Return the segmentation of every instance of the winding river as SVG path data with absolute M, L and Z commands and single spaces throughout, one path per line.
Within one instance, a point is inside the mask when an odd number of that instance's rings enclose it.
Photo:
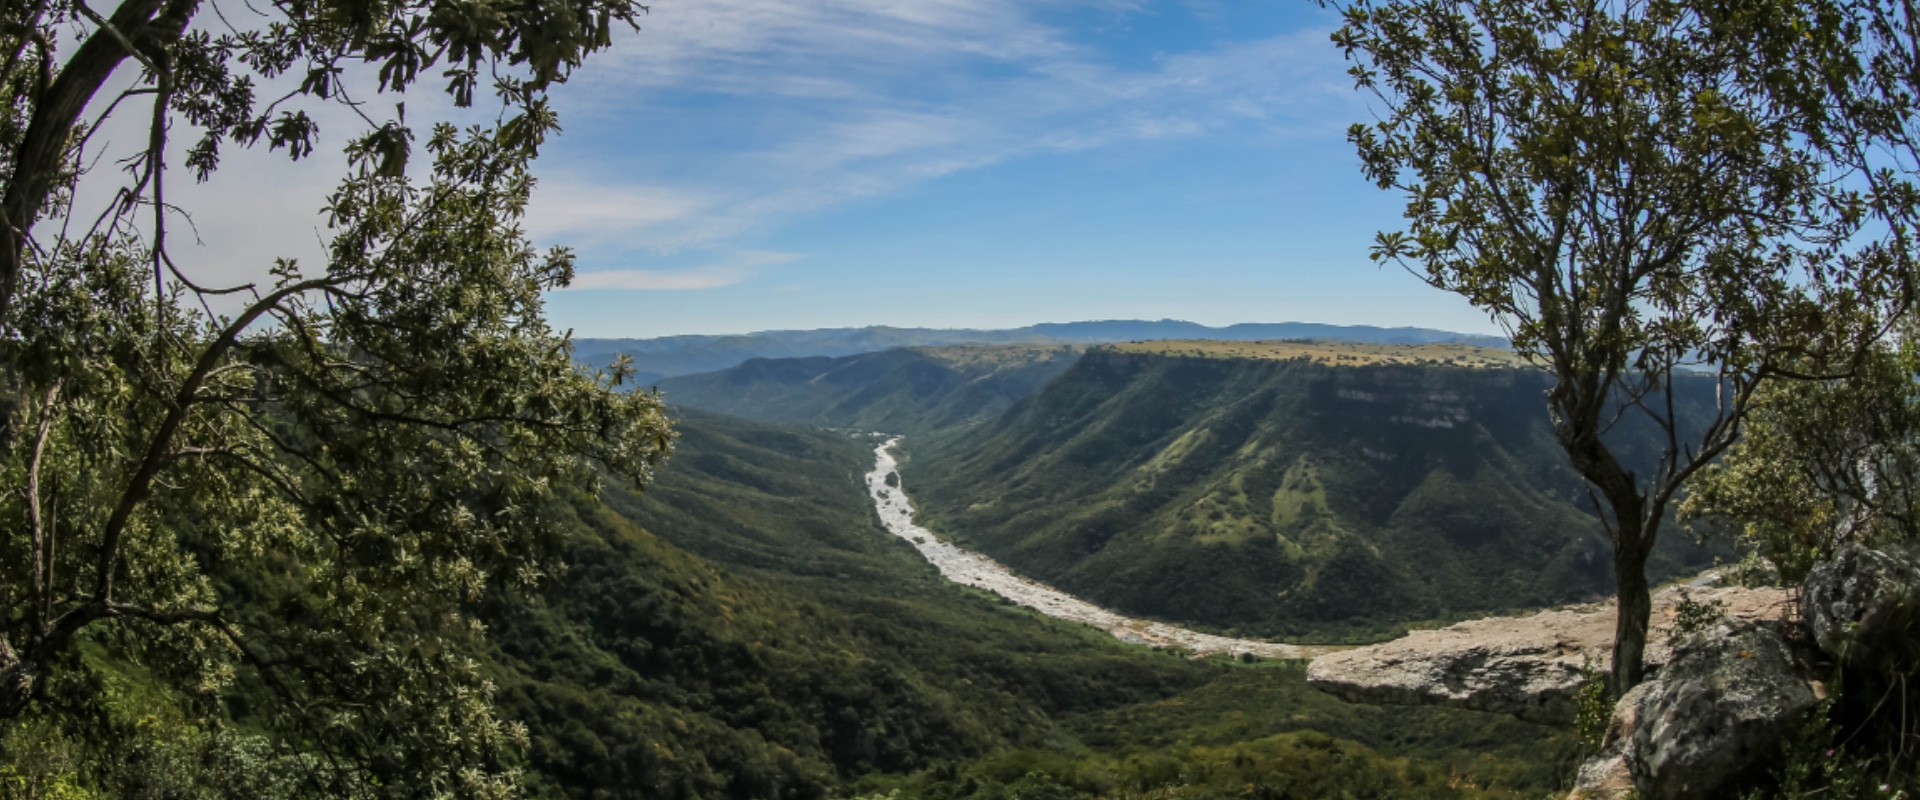
M 1021 576 L 984 555 L 969 551 L 942 540 L 913 521 L 913 505 L 904 490 L 893 449 L 901 437 L 890 438 L 876 447 L 874 468 L 865 478 L 879 516 L 888 530 L 911 544 L 948 579 L 954 582 L 987 590 L 1047 615 L 1104 629 L 1123 641 L 1163 647 L 1180 647 L 1199 655 L 1222 653 L 1234 655 L 1249 653 L 1262 658 L 1307 659 L 1347 647 L 1299 645 L 1225 637 L 1193 631 L 1175 625 L 1126 617 L 1036 581 Z

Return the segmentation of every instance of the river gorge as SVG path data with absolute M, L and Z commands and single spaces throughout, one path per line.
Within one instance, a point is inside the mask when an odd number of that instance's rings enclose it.
M 1333 646 L 1299 645 L 1226 637 L 1190 630 L 1176 625 L 1128 617 L 1096 605 L 1042 583 L 1021 576 L 988 557 L 947 542 L 913 521 L 914 509 L 898 471 L 898 462 L 893 451 L 901 440 L 896 435 L 876 446 L 874 467 L 866 476 L 867 488 L 886 530 L 910 543 L 950 581 L 990 591 L 1020 605 L 1034 609 L 1049 616 L 1106 630 L 1122 641 L 1161 647 L 1179 647 L 1197 655 L 1224 654 L 1284 659 L 1309 659 L 1320 654 L 1348 648 Z

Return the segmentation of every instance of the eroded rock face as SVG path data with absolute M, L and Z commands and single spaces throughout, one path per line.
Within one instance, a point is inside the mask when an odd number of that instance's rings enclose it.
M 1913 552 L 1895 549 L 1873 550 L 1851 544 L 1839 552 L 1833 561 L 1817 565 L 1805 579 L 1801 602 L 1802 615 L 1818 647 L 1847 665 L 1873 668 L 1920 660 L 1920 559 Z
M 1547 611 L 1528 616 L 1473 620 L 1442 629 L 1416 632 L 1384 644 L 1320 656 L 1309 666 L 1307 679 L 1315 687 L 1350 701 L 1376 704 L 1437 705 L 1508 714 L 1541 724 L 1569 725 L 1575 717 L 1574 696 L 1589 671 L 1602 674 L 1609 670 L 1615 608 L 1609 602 Z M 1672 656 L 1668 643 L 1682 592 L 1701 603 L 1723 603 L 1731 621 L 1778 620 L 1791 608 L 1788 592 L 1777 589 L 1699 588 L 1674 587 L 1657 592 L 1646 657 L 1651 674 Z
M 1771 751 L 1781 735 L 1817 698 L 1776 626 L 1762 623 L 1725 622 L 1685 638 L 1657 678 L 1641 685 L 1617 706 L 1615 719 L 1631 729 L 1624 759 L 1641 797 L 1646 800 L 1703 797 Z

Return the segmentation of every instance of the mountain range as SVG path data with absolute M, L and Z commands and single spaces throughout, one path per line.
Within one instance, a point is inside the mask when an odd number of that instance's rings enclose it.
M 1047 323 L 1012 329 L 949 329 L 873 327 L 767 331 L 732 335 L 688 335 L 641 339 L 579 339 L 574 342 L 576 360 L 591 367 L 604 367 L 623 354 L 631 360 L 636 380 L 643 386 L 674 376 L 726 369 L 755 358 L 836 357 L 896 348 L 969 344 L 1089 344 L 1158 339 L 1204 339 L 1238 341 L 1273 339 L 1319 339 L 1392 344 L 1460 343 L 1503 348 L 1507 343 L 1499 337 L 1406 327 L 1342 326 L 1300 322 L 1249 323 L 1215 327 L 1168 319 L 1156 321 L 1123 320 Z
M 908 348 L 836 358 L 754 360 L 722 372 L 668 379 L 660 384 L 670 404 L 773 421 L 908 434 L 903 472 L 928 527 L 1027 574 L 1123 612 L 1249 635 L 1344 641 L 1373 640 L 1413 623 L 1601 597 L 1612 588 L 1608 547 L 1582 484 L 1551 435 L 1542 398 L 1551 378 L 1505 351 L 1454 344 L 1407 346 L 1325 342 L 1231 342 L 1148 341 L 1086 348 L 1029 345 Z M 1656 578 L 1700 569 L 1714 556 L 1680 535 L 1668 535 L 1654 558 Z M 1622 457 L 1637 464 L 1659 452 L 1655 432 L 1627 422 L 1610 435 Z M 1674 399 L 1681 409 L 1712 403 L 1711 380 L 1684 377 Z

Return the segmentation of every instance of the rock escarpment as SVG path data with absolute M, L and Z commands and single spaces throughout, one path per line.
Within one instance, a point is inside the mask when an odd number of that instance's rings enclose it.
M 1438 630 L 1418 631 L 1389 643 L 1321 656 L 1310 665 L 1307 678 L 1315 687 L 1355 703 L 1437 705 L 1508 714 L 1541 724 L 1568 725 L 1574 721 L 1576 692 L 1592 675 L 1609 671 L 1614 618 L 1612 604 L 1578 605 L 1522 617 L 1501 617 L 1473 620 Z M 1791 608 L 1790 595 L 1781 589 L 1701 588 L 1673 587 L 1657 593 L 1647 656 L 1650 671 L 1656 671 L 1672 657 L 1670 642 L 1683 597 L 1702 605 L 1720 604 L 1729 619 L 1739 621 L 1780 620 Z
M 1714 796 L 1758 768 L 1827 696 L 1825 686 L 1817 679 L 1844 668 L 1850 674 L 1905 675 L 1920 659 L 1920 553 L 1911 548 L 1874 550 L 1854 545 L 1813 570 L 1799 590 L 1672 587 L 1657 594 L 1648 652 L 1648 679 L 1616 702 L 1597 755 L 1581 767 L 1569 800 L 1660 800 Z M 1477 620 L 1436 631 L 1420 632 L 1390 643 L 1320 657 L 1309 669 L 1308 680 L 1321 689 L 1358 702 L 1444 705 L 1504 713 L 1547 724 L 1572 723 L 1579 687 L 1606 671 L 1613 621 L 1611 605 L 1571 607 L 1524 617 Z

